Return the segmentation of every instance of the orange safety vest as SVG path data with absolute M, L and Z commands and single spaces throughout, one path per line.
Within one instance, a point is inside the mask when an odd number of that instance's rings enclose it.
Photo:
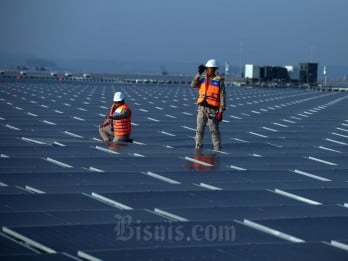
M 222 78 L 220 76 L 216 76 L 208 81 L 206 77 L 205 76 L 200 79 L 199 89 L 199 93 L 197 101 L 197 104 L 202 104 L 205 100 L 209 107 L 210 106 L 215 107 L 219 107 L 220 105 L 220 92 L 221 80 Z
M 127 104 L 124 104 L 120 106 L 115 110 L 116 113 L 120 113 L 122 110 L 126 110 L 126 109 L 130 111 L 130 113 L 127 118 L 113 120 L 113 124 L 114 134 L 116 136 L 125 136 L 130 134 L 131 132 L 131 111 Z

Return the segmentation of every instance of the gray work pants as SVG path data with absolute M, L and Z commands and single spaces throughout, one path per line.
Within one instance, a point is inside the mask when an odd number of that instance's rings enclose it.
M 197 123 L 196 133 L 195 140 L 196 144 L 196 148 L 201 148 L 203 144 L 203 141 L 206 124 L 208 123 L 209 128 L 211 133 L 211 137 L 214 148 L 214 150 L 220 150 L 221 148 L 221 137 L 219 129 L 219 123 L 216 118 L 217 111 L 218 110 L 213 108 L 202 106 L 198 106 Z

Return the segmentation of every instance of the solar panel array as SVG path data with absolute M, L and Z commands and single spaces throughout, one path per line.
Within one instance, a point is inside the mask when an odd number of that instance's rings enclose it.
M 227 109 L 220 125 L 222 136 L 222 151 L 213 151 L 209 132 L 206 128 L 203 150 L 193 150 L 196 122 L 196 90 L 187 85 L 121 84 L 94 82 L 67 82 L 26 80 L 13 81 L 0 82 L 0 190 L 1 260 L 69 260 L 74 259 L 105 260 L 347 260 L 348 256 L 348 116 L 348 92 L 323 92 L 286 88 L 227 87 Z M 97 129 L 109 110 L 114 91 L 125 92 L 127 102 L 133 110 L 132 129 L 133 144 L 115 144 L 102 142 Z

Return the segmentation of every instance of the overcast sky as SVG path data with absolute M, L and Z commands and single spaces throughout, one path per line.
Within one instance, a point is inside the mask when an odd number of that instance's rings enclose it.
M 334 65 L 348 65 L 348 0 L 206 0 L 0 0 L 0 54 L 25 54 L 40 58 L 59 60 L 78 59 L 89 59 L 134 62 L 179 62 L 190 63 L 205 61 L 210 58 L 217 58 L 220 62 L 229 61 L 231 65 L 239 65 L 242 56 L 242 63 L 277 65 L 298 64 L 299 62 L 310 61 Z

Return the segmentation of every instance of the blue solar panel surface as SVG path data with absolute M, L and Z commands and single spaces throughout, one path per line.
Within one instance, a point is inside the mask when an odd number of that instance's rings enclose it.
M 0 222 L 2 229 L 0 236 L 1 259 L 14 260 L 69 260 L 73 259 L 102 260 L 330 260 L 348 260 L 348 118 L 348 92 L 325 92 L 288 88 L 260 88 L 227 86 L 227 109 L 220 127 L 222 135 L 222 151 L 213 151 L 209 132 L 206 128 L 203 150 L 194 150 L 197 90 L 187 85 L 153 84 L 122 84 L 106 82 L 10 80 L 0 83 Z M 115 91 L 123 91 L 133 112 L 132 125 L 134 142 L 129 144 L 102 143 L 97 126 L 105 119 Z

